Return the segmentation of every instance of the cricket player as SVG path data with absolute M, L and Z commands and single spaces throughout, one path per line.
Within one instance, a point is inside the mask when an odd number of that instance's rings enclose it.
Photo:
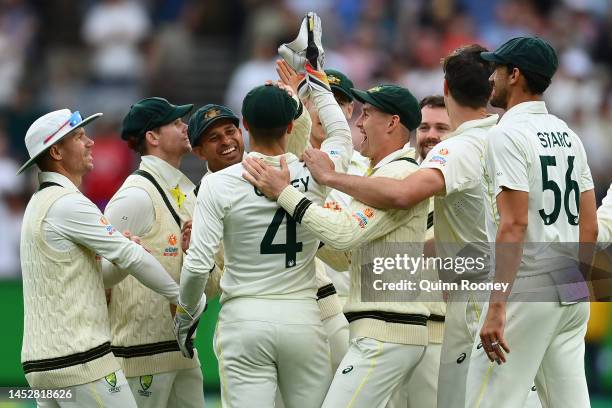
M 369 205 L 379 208 L 409 208 L 429 198 L 434 197 L 435 242 L 436 256 L 453 258 L 468 247 L 473 256 L 488 253 L 487 239 L 483 205 L 485 198 L 482 186 L 484 165 L 481 159 L 486 151 L 487 132 L 497 121 L 497 115 L 488 115 L 486 108 L 491 89 L 488 79 L 491 72 L 491 66 L 480 58 L 480 52 L 485 49 L 476 44 L 459 49 L 444 59 L 443 68 L 445 73 L 444 98 L 453 132 L 446 135 L 446 139 L 431 149 L 418 170 L 398 180 L 387 178 L 365 179 L 333 172 L 328 163 L 320 158 L 314 151 L 305 156 L 306 162 L 316 179 L 329 186 L 340 190 Z M 455 407 L 457 399 L 463 399 L 469 354 L 475 337 L 482 301 L 462 291 L 454 291 L 449 294 L 446 312 L 439 371 L 437 404 L 439 408 Z M 486 280 L 488 269 L 484 261 L 485 268 L 473 278 Z M 447 281 L 454 278 L 454 271 L 448 271 Z
M 425 354 L 407 384 L 398 388 L 392 397 L 388 406 L 413 408 L 424 407 L 437 407 L 438 376 L 446 310 L 446 305 L 441 293 L 436 293 L 437 302 L 427 302 L 426 304 L 430 311 L 428 326 L 429 341 Z M 422 162 L 430 151 L 447 135 L 451 132 L 451 123 L 445 106 L 444 97 L 440 95 L 432 95 L 424 98 L 419 103 L 422 119 L 416 131 L 416 149 L 418 156 L 418 161 Z M 429 203 L 424 255 L 428 255 L 427 246 L 435 246 L 434 235 L 434 199 L 430 198 Z M 439 280 L 437 269 L 433 268 L 423 268 L 423 278 L 434 282 Z
M 175 321 L 177 336 L 188 354 L 189 328 L 193 326 L 201 312 L 197 304 L 212 265 L 212 258 L 223 238 L 225 248 L 225 271 L 221 280 L 222 306 L 215 335 L 214 347 L 219 363 L 223 406 L 234 407 L 268 406 L 273 406 L 277 386 L 287 407 L 320 407 L 331 380 L 329 348 L 317 305 L 314 260 L 319 241 L 273 201 L 267 199 L 242 178 L 243 168 L 240 163 L 203 177 L 198 195 L 190 246 L 181 274 L 181 293 Z M 285 90 L 273 85 L 256 87 L 245 97 L 242 109 L 244 125 L 249 132 L 252 151 L 251 155 L 278 166 L 281 159 L 288 163 L 295 184 L 317 202 L 322 203 L 328 191 L 318 186 L 294 154 L 284 154 L 298 106 Z M 328 135 L 321 147 L 337 161 L 339 169 L 346 169 L 352 151 L 349 127 L 329 88 L 324 73 L 309 67 L 301 91 L 308 90 L 311 99 L 319 109 L 319 115 Z
M 569 243 L 595 244 L 597 237 L 597 222 L 593 183 L 584 148 L 580 139 L 565 123 L 547 111 L 542 95 L 550 83 L 558 65 L 557 54 L 548 43 L 538 37 L 519 37 L 507 41 L 495 51 L 482 53 L 481 57 L 496 64 L 491 79 L 494 85 L 490 104 L 507 110 L 497 126 L 491 129 L 486 157 L 488 186 L 496 205 L 495 213 L 492 200 L 487 211 L 489 239 L 496 242 L 494 270 L 494 282 L 511 283 L 513 292 L 494 289 L 482 313 L 479 339 L 474 343 L 467 382 L 466 407 L 515 407 L 523 405 L 534 378 L 541 404 L 546 407 L 590 407 L 584 368 L 584 341 L 589 313 L 589 302 L 580 301 L 588 297 L 587 290 L 567 290 L 555 283 L 568 267 L 557 259 L 559 255 L 575 256 Z M 557 288 L 556 301 L 541 302 L 520 295 L 543 286 Z M 553 247 L 552 242 L 568 243 L 563 247 Z
M 597 209 L 598 227 L 598 245 L 599 249 L 606 249 L 612 241 L 612 183 L 607 192 L 607 194 L 602 201 L 601 206 Z
M 177 283 L 183 259 L 181 248 L 181 228 L 187 220 L 191 220 L 195 203 L 194 185 L 179 169 L 182 157 L 191 151 L 186 125 L 182 119 L 192 110 L 193 105 L 173 105 L 163 98 L 152 97 L 143 99 L 131 106 L 123 121 L 121 136 L 131 148 L 141 155 L 141 162 L 137 171 L 128 177 L 106 206 L 105 214 L 112 224 L 121 230 L 127 230 L 140 237 L 142 243 L 164 267 Z M 112 277 L 106 276 L 106 287 L 112 287 L 109 309 L 113 352 L 120 362 L 139 407 L 202 407 L 204 403 L 202 374 L 197 354 L 191 359 L 184 357 L 180 351 L 173 330 L 173 319 L 166 299 L 147 288 L 132 277 Z
M 261 191 L 278 202 L 295 220 L 333 248 L 339 250 L 352 249 L 351 264 L 351 284 L 349 298 L 344 308 L 345 314 L 350 323 L 351 344 L 337 371 L 322 407 L 384 407 L 396 388 L 409 379 L 414 369 L 422 358 L 428 343 L 427 320 L 430 312 L 422 302 L 372 302 L 362 298 L 362 293 L 361 274 L 362 258 L 383 248 L 390 248 L 399 243 L 418 243 L 409 247 L 421 256 L 424 237 L 428 202 L 424 202 L 407 211 L 392 211 L 376 210 L 355 200 L 345 209 L 326 208 L 314 203 L 290 183 L 288 168 L 283 166 L 281 172 L 248 157 L 245 166 L 250 173 L 244 176 Z M 421 120 L 418 102 L 407 89 L 392 85 L 381 85 L 366 91 L 352 89 L 353 96 L 364 104 L 362 114 L 356 122 L 363 136 L 361 153 L 371 160 L 370 177 L 376 179 L 380 176 L 403 178 L 416 170 L 415 150 L 409 147 L 410 131 L 415 129 Z
M 64 390 L 73 394 L 73 400 L 38 400 L 38 407 L 136 407 L 136 403 L 119 363 L 111 351 L 111 340 L 101 266 L 101 257 L 105 258 L 132 274 L 147 286 L 165 298 L 166 305 L 177 302 L 178 286 L 155 258 L 115 229 L 92 202 L 82 195 L 79 189 L 83 176 L 94 168 L 91 150 L 94 143 L 86 134 L 83 127 L 103 114 L 98 114 L 82 119 L 80 113 L 64 109 L 46 114 L 35 121 L 26 132 L 25 142 L 30 158 L 19 170 L 18 174 L 36 163 L 41 171 L 38 176 L 40 186 L 29 202 L 24 215 L 20 252 L 23 281 L 24 315 L 24 337 L 21 359 L 26 379 L 32 388 Z

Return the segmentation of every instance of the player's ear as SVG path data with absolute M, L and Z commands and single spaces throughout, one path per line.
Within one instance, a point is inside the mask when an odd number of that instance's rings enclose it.
M 245 130 L 249 131 L 249 126 L 247 121 L 243 118 L 243 125 L 245 129 Z M 240 128 L 239 129 L 240 131 Z
M 445 79 L 444 78 L 443 85 L 443 93 L 444 97 L 448 97 L 449 93 L 449 89 L 447 80 Z
M 346 109 L 347 114 L 347 118 L 349 121 L 352 117 L 354 110 L 354 102 L 352 101 L 348 103 Z
M 150 130 L 145 133 L 145 138 L 148 144 L 152 145 L 153 146 L 158 146 L 159 144 L 159 135 L 155 132 L 151 130 Z
M 293 128 L 293 122 L 290 122 L 287 127 L 286 134 L 290 134 L 292 132 Z

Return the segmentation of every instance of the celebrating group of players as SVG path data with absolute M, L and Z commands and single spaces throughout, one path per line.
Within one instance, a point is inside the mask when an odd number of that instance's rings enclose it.
M 558 66 L 556 53 L 544 40 L 532 37 L 513 38 L 492 53 L 477 44 L 461 48 L 444 58 L 444 96 L 429 96 L 419 103 L 407 89 L 389 84 L 358 91 L 343 73 L 324 68 L 320 18 L 309 12 L 295 41 L 279 47 L 278 80 L 255 88 L 244 97 L 241 120 L 250 137 L 250 153 L 246 154 L 238 116 L 224 105 L 207 104 L 191 114 L 188 126 L 182 121 L 194 105 L 175 106 L 162 98 L 146 98 L 133 105 L 123 120 L 121 137 L 142 156 L 141 164 L 111 199 L 103 214 L 78 190 L 82 177 L 92 169 L 92 146 L 82 127 L 102 114 L 85 118 L 64 108 L 34 121 L 24 138 L 31 158 L 19 171 L 38 164 L 40 188 L 31 199 L 24 217 L 21 244 L 24 303 L 23 369 L 32 388 L 73 389 L 73 400 L 38 400 L 39 407 L 204 407 L 203 380 L 193 337 L 208 299 L 220 294 L 222 306 L 214 337 L 223 407 L 335 408 L 340 407 L 589 407 L 584 368 L 584 336 L 589 313 L 588 296 L 578 282 L 565 291 L 557 283 L 560 265 L 546 256 L 546 242 L 591 243 L 609 244 L 612 214 L 610 193 L 597 214 L 590 170 L 580 138 L 563 122 L 547 112 L 542 96 Z M 403 255 L 417 258 L 428 252 L 451 259 L 468 246 L 478 253 L 491 255 L 484 269 L 470 279 L 511 283 L 513 293 L 494 290 L 484 300 L 467 291 L 454 291 L 443 297 L 402 301 L 385 292 L 372 299 L 363 274 L 373 257 Z M 191 151 L 208 164 L 208 170 L 197 187 L 179 170 L 182 157 Z M 553 302 L 516 301 L 532 288 L 555 287 Z M 438 270 L 415 270 L 410 279 L 438 281 Z M 362 104 L 354 135 L 348 127 L 356 101 Z M 487 113 L 488 103 L 505 111 L 503 118 Z M 591 252 L 580 249 L 581 263 L 590 264 Z

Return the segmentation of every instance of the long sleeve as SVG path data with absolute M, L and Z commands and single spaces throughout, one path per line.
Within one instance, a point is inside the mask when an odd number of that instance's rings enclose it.
M 50 209 L 45 221 L 46 227 L 54 231 L 55 235 L 67 239 L 91 249 L 120 268 L 126 270 L 137 278 L 146 286 L 166 297 L 170 302 L 177 303 L 178 286 L 154 257 L 146 252 L 143 248 L 126 238 L 112 226 L 93 203 L 83 196 L 79 194 L 65 196 L 58 200 Z
M 349 125 L 340 107 L 337 103 L 331 91 L 325 91 L 314 89 L 311 92 L 310 97 L 318 110 L 318 114 L 325 131 L 326 137 L 321 146 L 321 151 L 326 152 L 334 163 L 336 172 L 346 173 L 353 153 L 352 139 Z
M 212 175 L 203 179 L 197 200 L 193 221 L 192 233 L 190 245 L 181 270 L 180 287 L 180 304 L 188 311 L 192 311 L 197 307 L 205 288 L 210 273 L 215 266 L 214 256 L 219 250 L 223 236 L 223 229 L 224 207 L 219 201 L 221 194 L 217 194 L 211 184 Z
M 301 108 L 302 111 L 300 115 L 293 123 L 293 129 L 288 139 L 287 144 L 286 151 L 294 154 L 299 158 L 305 150 L 308 144 L 310 136 L 312 123 L 308 110 L 304 107 L 299 98 L 295 97 L 294 98 Z

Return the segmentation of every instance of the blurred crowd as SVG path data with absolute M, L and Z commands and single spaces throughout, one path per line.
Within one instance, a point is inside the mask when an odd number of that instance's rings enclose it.
M 138 162 L 136 157 L 119 138 L 120 122 L 132 103 L 145 96 L 164 96 L 174 103 L 224 103 L 239 113 L 243 97 L 251 88 L 275 77 L 274 64 L 279 44 L 292 40 L 305 12 L 315 10 L 323 19 L 326 66 L 344 71 L 358 87 L 365 88 L 381 83 L 395 83 L 408 87 L 418 98 L 442 92 L 441 58 L 462 44 L 479 43 L 492 49 L 514 36 L 539 35 L 552 43 L 560 56 L 560 67 L 545 97 L 551 112 L 565 119 L 584 141 L 599 203 L 612 180 L 612 45 L 612 2 L 607 0 L 165 0 L 0 0 L 0 225 L 3 229 L 4 250 L 0 252 L 0 277 L 19 277 L 18 251 L 21 220 L 26 203 L 36 187 L 35 170 L 16 177 L 17 166 L 28 158 L 23 138 L 29 125 L 45 112 L 66 107 L 86 115 L 100 111 L 106 115 L 87 131 L 95 137 L 94 155 L 95 169 L 84 181 L 83 192 L 102 208 Z M 607 372 L 612 386 L 612 372 L 594 368 L 612 359 L 612 340 L 606 360 L 596 351 L 588 353 L 593 370 Z M 197 181 L 206 169 L 194 159 L 183 162 L 183 171 Z
M 512 36 L 539 35 L 550 41 L 559 53 L 560 67 L 546 95 L 549 109 L 569 122 L 584 141 L 600 201 L 612 179 L 612 145 L 608 139 L 612 133 L 612 4 L 606 0 L 181 0 L 0 0 L 0 220 L 8 249 L 0 253 L 0 276 L 19 276 L 18 248 L 20 221 L 25 204 L 36 185 L 32 172 L 17 178 L 15 168 L 28 157 L 23 140 L 28 126 L 42 113 L 65 107 L 87 114 L 102 112 L 106 115 L 90 132 L 95 136 L 95 169 L 84 182 L 83 190 L 101 209 L 134 167 L 137 159 L 118 137 L 121 119 L 132 103 L 145 96 L 163 96 L 175 103 L 225 103 L 239 113 L 243 97 L 252 87 L 276 76 L 274 68 L 278 44 L 292 40 L 304 13 L 314 9 L 323 19 L 326 66 L 344 71 L 358 87 L 368 87 L 376 83 L 395 83 L 408 87 L 418 98 L 443 92 L 440 59 L 460 45 L 477 42 L 493 49 Z M 182 164 L 187 174 L 195 180 L 203 174 L 204 166 L 192 159 Z

